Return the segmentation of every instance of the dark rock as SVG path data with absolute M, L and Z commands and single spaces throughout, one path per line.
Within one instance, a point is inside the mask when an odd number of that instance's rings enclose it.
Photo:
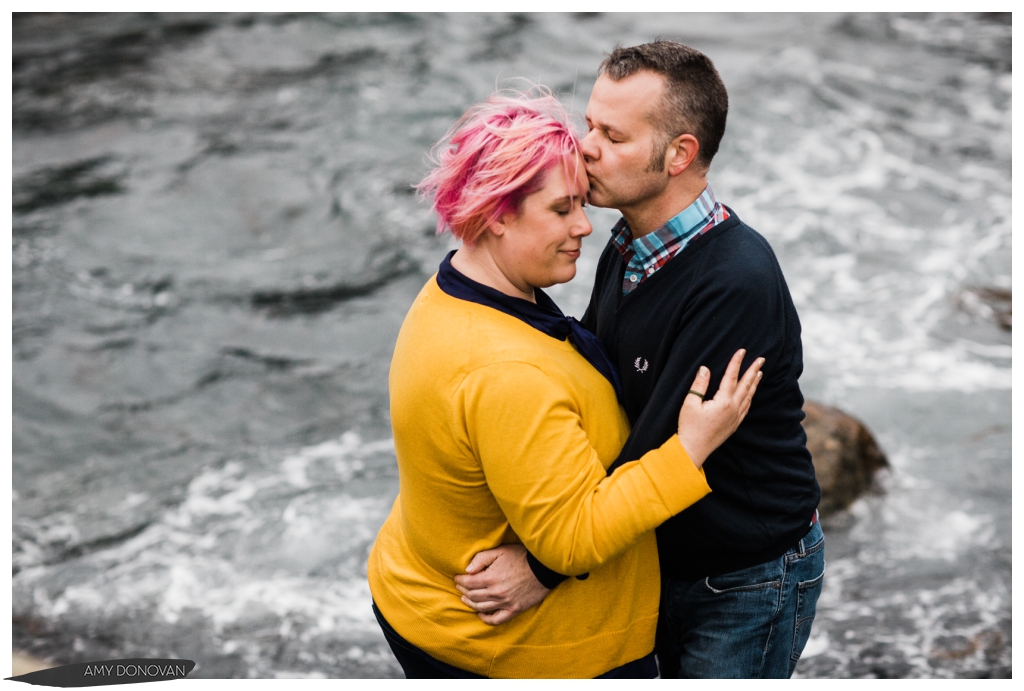
M 1011 289 L 983 286 L 973 286 L 965 289 L 955 299 L 956 305 L 965 312 L 996 321 L 1000 327 L 1008 331 L 1012 330 L 1012 293 Z
M 807 447 L 811 453 L 815 470 L 822 494 L 819 510 L 824 517 L 848 507 L 858 496 L 871 488 L 875 472 L 890 465 L 873 436 L 862 422 L 833 407 L 807 401 L 804 406 L 806 417 L 803 423 L 807 436 Z

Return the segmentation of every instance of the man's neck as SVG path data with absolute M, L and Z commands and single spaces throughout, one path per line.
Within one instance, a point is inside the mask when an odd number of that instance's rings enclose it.
M 655 231 L 692 204 L 704 191 L 707 186 L 706 174 L 683 180 L 678 180 L 678 184 L 671 185 L 660 195 L 633 207 L 619 209 L 629 226 L 634 238 L 638 238 Z

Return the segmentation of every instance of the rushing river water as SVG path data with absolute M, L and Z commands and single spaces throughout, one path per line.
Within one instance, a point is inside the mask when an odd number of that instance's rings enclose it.
M 409 190 L 426 170 L 425 153 L 465 108 L 516 77 L 549 85 L 582 113 L 604 51 L 663 35 L 707 52 L 722 73 L 732 104 L 726 136 L 710 176 L 718 197 L 773 243 L 804 324 L 805 394 L 863 418 L 892 461 L 878 492 L 828 522 L 828 573 L 812 638 L 796 671 L 802 677 L 954 677 L 1011 675 L 1010 332 L 1000 329 L 977 287 L 1011 287 L 1011 29 L 1008 17 L 920 15 L 464 15 L 15 16 L 13 28 L 13 604 L 15 646 L 65 662 L 139 656 L 190 658 L 202 677 L 401 676 L 369 610 L 366 553 L 398 490 L 386 386 L 390 355 L 404 312 L 452 243 L 434 235 L 432 214 Z M 568 313 L 581 314 L 614 213 L 595 209 L 577 280 L 551 291 Z

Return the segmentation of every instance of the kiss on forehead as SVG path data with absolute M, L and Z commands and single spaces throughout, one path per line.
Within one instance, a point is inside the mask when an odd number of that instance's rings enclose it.
M 543 677 L 790 677 L 809 636 L 824 571 L 824 541 L 816 518 L 820 492 L 802 426 L 800 322 L 777 260 L 766 240 L 717 199 L 707 178 L 726 128 L 727 89 L 708 56 L 679 43 L 657 41 L 614 50 L 602 64 L 586 109 L 587 133 L 576 133 L 559 101 L 544 88 L 525 94 L 497 94 L 466 112 L 434 150 L 434 168 L 418 187 L 434 204 L 440 232 L 451 232 L 462 244 L 447 256 L 410 309 L 396 344 L 390 374 L 391 416 L 400 476 L 400 495 L 371 552 L 368 570 L 376 617 L 408 678 Z M 586 203 L 620 212 L 600 258 L 588 307 L 581 321 L 565 316 L 543 289 L 573 279 L 583 240 L 594 231 L 585 211 Z

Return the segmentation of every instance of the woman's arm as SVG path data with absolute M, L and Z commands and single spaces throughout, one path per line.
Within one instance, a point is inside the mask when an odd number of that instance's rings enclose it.
M 481 462 L 489 489 L 523 543 L 541 562 L 562 573 L 583 574 L 623 552 L 644 534 L 710 492 L 699 467 L 708 453 L 735 429 L 756 386 L 757 366 L 747 373 L 743 381 L 714 400 L 703 404 L 693 395 L 680 414 L 685 443 L 695 450 L 690 455 L 676 434 L 661 446 L 607 476 L 587 435 L 576 406 L 569 393 L 538 368 L 528 363 L 500 363 L 477 370 L 460 387 L 464 429 Z M 739 364 L 737 359 L 724 380 L 735 382 Z M 695 385 L 706 387 L 707 373 Z
M 505 545 L 476 554 L 467 568 L 467 574 L 456 576 L 457 587 L 463 594 L 463 602 L 477 611 L 485 622 L 494 625 L 502 623 L 542 601 L 549 590 L 535 578 L 527 563 L 525 549 L 520 545 Z M 740 350 L 734 355 L 723 376 L 721 386 L 713 399 L 705 401 L 699 396 L 687 396 L 678 418 L 678 430 L 685 448 L 695 449 L 691 458 L 695 466 L 701 465 L 704 458 L 732 433 L 746 414 L 761 376 L 760 369 L 764 359 L 757 359 L 741 381 L 737 379 L 744 351 Z M 701 368 L 690 388 L 703 395 L 707 390 L 710 374 L 706 368 Z

